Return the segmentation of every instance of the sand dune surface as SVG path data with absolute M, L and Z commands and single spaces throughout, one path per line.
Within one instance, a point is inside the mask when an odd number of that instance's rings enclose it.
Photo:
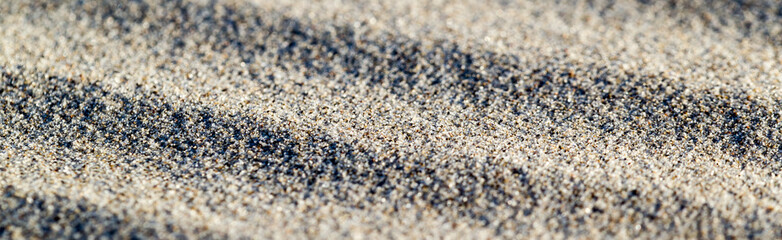
M 782 239 L 782 4 L 776 1 L 628 1 L 492 1 L 214 0 L 3 0 L 0 9 L 0 238 L 219 238 L 330 239 L 441 238 L 450 239 L 739 238 Z

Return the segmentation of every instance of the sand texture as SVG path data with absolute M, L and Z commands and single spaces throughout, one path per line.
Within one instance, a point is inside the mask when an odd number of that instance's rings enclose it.
M 553 1 L 461 0 L 457 1 L 249 0 L 0 0 L 0 239 L 32 238 L 381 239 L 559 239 L 782 238 L 782 2 L 769 0 L 665 1 Z

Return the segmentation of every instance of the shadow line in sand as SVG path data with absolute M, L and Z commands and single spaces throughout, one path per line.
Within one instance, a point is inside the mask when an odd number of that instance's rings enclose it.
M 278 201 L 298 203 L 305 199 L 314 198 L 360 209 L 370 209 L 379 201 L 389 201 L 393 212 L 424 199 L 425 205 L 448 217 L 466 217 L 486 227 L 498 215 L 495 209 L 510 209 L 515 211 L 494 227 L 499 233 L 508 221 L 517 233 L 525 226 L 513 226 L 513 216 L 530 214 L 534 211 L 553 211 L 547 215 L 559 223 L 563 232 L 581 223 L 558 217 L 569 211 L 581 211 L 581 198 L 599 198 L 583 188 L 564 193 L 546 186 L 562 186 L 564 182 L 583 185 L 578 179 L 569 179 L 560 173 L 532 177 L 526 170 L 490 161 L 473 161 L 466 156 L 436 164 L 426 158 L 414 159 L 392 152 L 383 157 L 338 141 L 324 133 L 308 133 L 304 135 L 269 125 L 264 119 L 242 111 L 227 113 L 196 103 L 172 103 L 163 96 L 139 90 L 131 96 L 114 93 L 97 84 L 73 83 L 61 77 L 46 78 L 43 73 L 33 71 L 34 80 L 4 73 L 1 91 L 4 123 L 29 138 L 56 142 L 59 148 L 89 151 L 85 144 L 90 142 L 128 154 L 143 156 L 139 161 L 150 162 L 159 171 L 169 174 L 177 181 L 201 177 L 205 169 L 214 168 L 235 175 L 247 175 L 257 188 L 272 189 Z M 418 104 L 428 104 L 415 99 L 420 96 L 445 99 L 454 104 L 478 109 L 505 108 L 520 116 L 533 112 L 554 119 L 564 119 L 584 122 L 607 135 L 640 134 L 654 146 L 676 141 L 690 145 L 716 143 L 744 163 L 754 161 L 771 166 L 780 161 L 779 105 L 779 100 L 760 101 L 741 91 L 725 92 L 692 89 L 678 80 L 618 70 L 610 66 L 569 67 L 556 57 L 535 66 L 527 66 L 515 56 L 480 50 L 467 50 L 445 40 L 432 48 L 424 48 L 420 42 L 387 34 L 375 39 L 364 38 L 357 30 L 346 26 L 328 28 L 290 18 L 264 20 L 256 10 L 220 5 L 227 12 L 220 14 L 210 9 L 173 1 L 180 13 L 172 13 L 173 18 L 155 20 L 150 31 L 176 25 L 182 32 L 163 38 L 174 42 L 167 54 L 180 55 L 189 42 L 207 43 L 217 52 L 236 54 L 247 63 L 258 61 L 257 56 L 275 60 L 280 68 L 345 81 L 360 75 L 370 76 L 366 83 L 388 88 L 401 99 Z M 623 196 L 622 205 L 628 204 L 646 220 L 660 220 L 659 209 L 640 209 L 643 194 L 634 189 L 603 189 L 611 195 Z M 699 219 L 719 219 L 730 229 L 752 226 L 736 226 L 710 207 L 676 195 L 672 212 L 695 208 Z M 117 21 L 128 31 L 153 10 L 141 8 L 140 15 L 120 8 L 107 7 L 99 11 Z M 536 209 L 540 197 L 557 196 L 565 200 L 559 209 Z M 360 198 L 350 195 L 350 188 L 367 188 L 368 198 Z M 615 118 L 604 117 L 605 109 L 623 113 Z M 252 73 L 260 84 L 268 76 Z M 456 184 L 450 186 L 444 176 L 452 176 Z M 510 206 L 510 199 L 523 201 L 517 206 Z M 474 171 L 444 172 L 451 169 L 470 169 Z M 593 77 L 582 77 L 582 72 L 591 72 Z M 296 63 L 293 69 L 286 69 L 287 63 Z M 592 208 L 598 215 L 606 209 Z M 443 164 L 464 166 L 440 168 Z M 148 36 L 159 38 L 162 31 Z
M 580 181 L 556 172 L 543 176 L 531 176 L 525 169 L 495 161 L 466 161 L 456 159 L 436 163 L 427 158 L 413 159 L 392 152 L 382 159 L 372 152 L 354 148 L 348 144 L 339 142 L 322 133 L 308 133 L 304 139 L 296 139 L 289 133 L 275 129 L 249 113 L 227 113 L 194 103 L 172 104 L 164 97 L 139 90 L 131 97 L 113 93 L 96 84 L 78 83 L 59 77 L 45 78 L 43 73 L 25 74 L 36 79 L 26 78 L 4 71 L 1 92 L 4 118 L 11 121 L 6 123 L 29 138 L 57 142 L 60 148 L 89 152 L 88 142 L 116 150 L 118 155 L 127 154 L 147 157 L 125 160 L 150 163 L 156 168 L 145 169 L 170 174 L 174 180 L 204 188 L 210 184 L 202 173 L 210 168 L 238 176 L 247 176 L 248 184 L 272 190 L 276 201 L 297 204 L 306 199 L 313 198 L 352 208 L 372 210 L 375 203 L 390 202 L 391 212 L 397 212 L 423 199 L 425 207 L 450 218 L 467 218 L 482 226 L 495 228 L 498 233 L 507 230 L 504 222 L 512 222 L 513 216 L 531 214 L 535 211 L 554 211 L 552 217 L 564 214 L 561 209 L 583 209 L 579 199 L 587 197 L 596 189 L 576 189 L 567 193 L 545 186 L 558 186 L 567 183 L 584 186 Z M 550 194 L 567 196 L 559 209 L 537 209 L 538 201 Z M 692 208 L 713 218 L 723 218 L 704 206 L 694 206 L 693 201 L 681 196 L 671 196 L 677 199 L 679 209 Z M 635 189 L 605 189 L 627 199 L 620 204 L 633 206 L 640 196 Z M 659 210 L 628 207 L 650 221 L 656 221 Z M 570 232 L 581 220 L 574 222 L 564 219 L 558 220 L 563 232 Z M 514 210 L 510 217 L 494 225 L 499 209 Z M 346 189 L 366 188 L 367 196 L 358 199 Z M 447 165 L 463 165 L 458 168 L 474 170 L 443 173 L 452 168 Z M 606 209 L 592 208 L 597 215 Z M 510 225 L 517 230 L 530 226 Z M 450 181 L 440 176 L 449 176 L 457 181 Z M 739 227 L 722 220 L 730 228 Z M 203 161 L 217 161 L 213 165 Z M 515 204 L 511 200 L 522 201 Z

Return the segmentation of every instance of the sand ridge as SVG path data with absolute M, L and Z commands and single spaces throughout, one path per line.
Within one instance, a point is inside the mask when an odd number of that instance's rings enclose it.
M 779 171 L 782 157 L 779 38 L 779 7 L 772 1 L 719 1 L 712 5 L 694 1 L 643 2 L 431 1 L 365 2 L 361 1 L 101 1 L 11 1 L 0 8 L 1 135 L 0 148 L 0 237 L 321 238 L 717 238 L 782 238 Z

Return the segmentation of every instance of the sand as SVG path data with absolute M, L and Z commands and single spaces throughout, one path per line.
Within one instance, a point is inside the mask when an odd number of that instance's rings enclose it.
M 221 0 L 47 1 L 3 0 L 0 11 L 0 238 L 222 238 L 328 239 L 443 238 L 447 239 L 678 238 L 782 238 L 782 4 L 776 1 L 479 1 Z

